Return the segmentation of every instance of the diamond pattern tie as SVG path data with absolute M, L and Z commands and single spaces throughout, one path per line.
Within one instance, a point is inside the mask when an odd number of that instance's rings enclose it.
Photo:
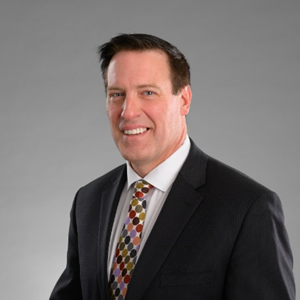
M 146 214 L 146 201 L 145 197 L 152 187 L 149 183 L 143 180 L 139 180 L 135 183 L 133 197 L 130 203 L 128 214 L 125 221 L 116 250 L 115 256 L 113 261 L 110 280 L 110 293 L 112 299 L 122 300 L 125 299 L 128 285 L 132 275 L 137 258 L 137 254 L 139 250 L 143 227 Z

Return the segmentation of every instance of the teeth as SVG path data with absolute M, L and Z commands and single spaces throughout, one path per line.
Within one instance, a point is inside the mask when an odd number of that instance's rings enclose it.
M 137 129 L 129 130 L 125 130 L 124 133 L 128 135 L 131 135 L 140 134 L 148 130 L 146 129 L 148 128 L 135 128 Z

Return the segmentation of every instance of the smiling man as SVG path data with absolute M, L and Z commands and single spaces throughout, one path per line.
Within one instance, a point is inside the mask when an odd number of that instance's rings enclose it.
M 80 189 L 75 198 L 71 213 L 67 266 L 51 294 L 50 300 L 149 299 L 212 299 L 216 300 L 295 299 L 295 290 L 292 269 L 292 256 L 286 231 L 284 225 L 281 204 L 276 194 L 244 175 L 203 153 L 187 135 L 186 115 L 189 111 L 192 97 L 189 66 L 183 54 L 173 45 L 157 37 L 144 34 L 121 34 L 99 48 L 100 59 L 106 94 L 106 107 L 112 135 L 116 145 L 127 164 L 122 165 Z
M 191 93 L 189 85 L 184 86 L 180 90 L 173 93 L 171 78 L 167 56 L 161 51 L 155 50 L 139 51 L 141 52 L 127 51 L 118 52 L 112 59 L 107 70 L 107 111 L 110 122 L 112 135 L 115 142 L 120 152 L 125 159 L 130 162 L 132 168 L 139 175 L 143 177 L 173 154 L 183 143 L 187 134 L 187 129 L 185 117 L 188 113 L 190 107 L 191 97 Z M 158 70 L 166 70 L 164 73 Z

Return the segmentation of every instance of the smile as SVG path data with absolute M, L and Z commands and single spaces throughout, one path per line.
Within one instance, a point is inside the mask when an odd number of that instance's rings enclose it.
M 134 135 L 143 133 L 149 129 L 145 128 L 137 128 L 135 129 L 130 130 L 126 130 L 123 132 L 127 135 Z

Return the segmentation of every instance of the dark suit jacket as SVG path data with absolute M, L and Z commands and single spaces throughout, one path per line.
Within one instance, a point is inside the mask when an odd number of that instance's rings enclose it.
M 276 300 L 295 299 L 295 290 L 292 269 L 292 256 L 286 231 L 284 225 L 281 203 L 277 195 L 239 172 L 206 155 L 192 143 L 189 155 L 175 181 L 163 208 L 140 256 L 127 292 L 126 300 L 150 299 L 161 300 L 171 299 L 252 300 Z M 115 213 L 122 189 L 126 181 L 126 165 L 122 165 L 82 188 L 77 193 L 71 212 L 67 265 L 52 293 L 50 300 L 90 300 L 109 299 L 107 269 L 108 246 Z

